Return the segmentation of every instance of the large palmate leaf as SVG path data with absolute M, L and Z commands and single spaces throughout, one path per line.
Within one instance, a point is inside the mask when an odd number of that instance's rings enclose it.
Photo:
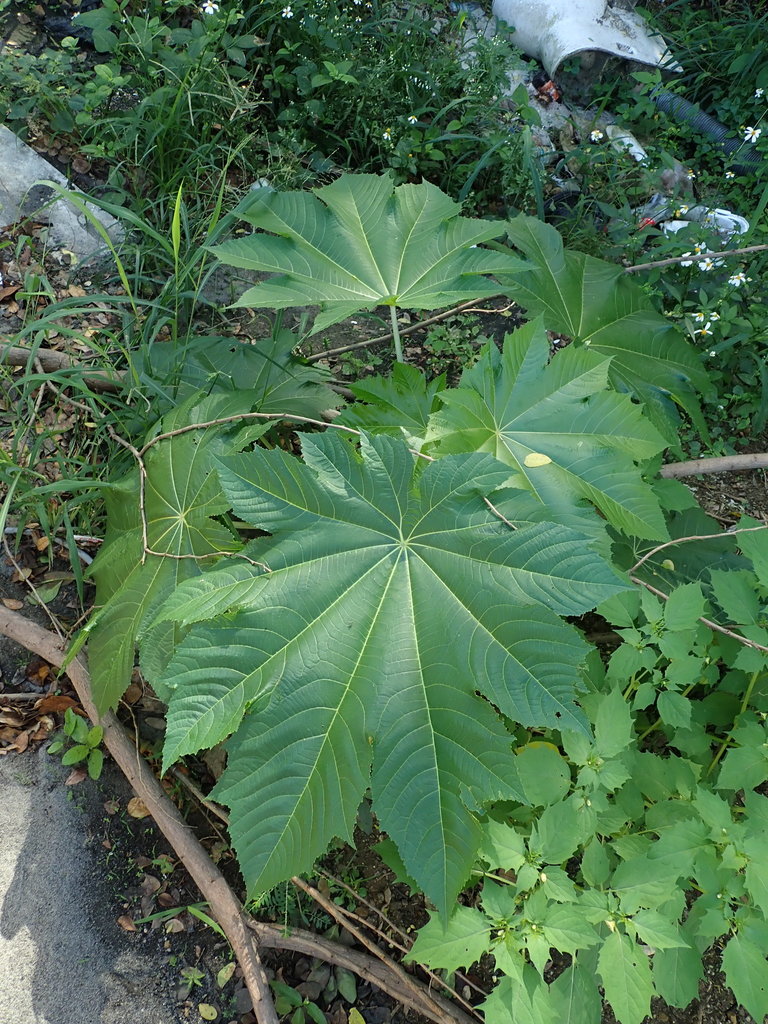
M 232 807 L 232 835 L 250 891 L 267 889 L 294 872 L 308 869 L 334 836 L 349 838 L 361 798 L 370 782 L 376 814 L 397 845 L 408 871 L 443 911 L 465 880 L 480 842 L 480 825 L 470 808 L 490 799 L 519 798 L 508 734 L 492 706 L 519 722 L 584 730 L 586 721 L 574 700 L 578 669 L 588 650 L 576 632 L 558 617 L 581 612 L 625 586 L 577 532 L 547 522 L 514 530 L 500 521 L 481 497 L 506 483 L 510 470 L 488 454 L 452 455 L 421 468 L 400 438 L 362 436 L 362 458 L 348 441 L 332 434 L 303 436 L 303 462 L 277 449 L 221 459 L 220 481 L 236 515 L 272 535 L 250 543 L 245 553 L 270 569 L 232 562 L 180 587 L 162 614 L 187 623 L 213 617 L 213 622 L 195 625 L 178 648 L 166 676 L 172 686 L 164 760 L 166 765 L 182 754 L 216 742 L 238 729 L 228 746 L 228 767 L 214 794 Z
M 212 467 L 212 457 L 236 451 L 265 428 L 261 425 L 242 428 L 211 427 L 163 440 L 147 452 L 145 459 L 146 477 L 144 502 L 148 548 L 160 554 L 143 554 L 144 549 L 139 504 L 139 480 L 137 468 L 106 490 L 108 525 L 105 543 L 91 571 L 97 583 L 97 603 L 102 606 L 88 630 L 88 650 L 95 702 L 102 709 L 115 704 L 130 682 L 137 638 L 150 610 L 175 591 L 181 581 L 201 574 L 203 557 L 236 550 L 241 545 L 233 533 L 212 517 L 227 510 L 228 505 Z M 189 399 L 164 419 L 159 427 L 164 431 L 249 411 L 253 403 L 251 396 L 242 393 Z M 154 627 L 146 645 L 153 665 L 162 666 L 168 660 L 174 643 L 174 628 L 169 622 Z
M 509 241 L 530 259 L 527 268 L 500 279 L 512 297 L 533 314 L 542 314 L 547 329 L 567 334 L 577 343 L 587 345 L 604 356 L 611 358 L 610 380 L 618 389 L 630 391 L 643 401 L 657 424 L 668 431 L 673 409 L 668 400 L 669 396 L 683 407 L 706 435 L 696 396 L 712 388 L 697 352 L 683 337 L 677 328 L 655 309 L 642 289 L 618 266 L 575 251 L 564 250 L 561 237 L 555 229 L 531 217 L 519 216 L 507 223 Z
M 178 346 L 167 344 L 153 346 L 142 361 L 141 355 L 135 361 L 138 372 L 145 372 L 163 385 L 170 380 L 179 381 L 173 396 L 176 404 L 199 392 L 211 393 L 215 390 L 250 390 L 253 403 L 258 405 L 259 411 L 316 417 L 339 404 L 339 399 L 329 387 L 330 373 L 316 365 L 309 364 L 293 352 L 301 339 L 287 329 L 277 329 L 268 337 L 249 341 L 228 337 L 195 337 L 187 342 L 185 356 L 180 360 Z
M 421 438 L 425 434 L 430 416 L 440 405 L 440 394 L 445 386 L 444 374 L 429 382 L 421 370 L 403 363 L 394 363 L 391 376 L 366 378 L 349 386 L 357 401 L 343 410 L 334 423 L 366 430 L 371 433 L 385 433 L 412 438 Z
M 514 257 L 474 247 L 503 233 L 503 224 L 460 217 L 460 206 L 430 183 L 394 186 L 391 175 L 344 175 L 328 186 L 306 192 L 279 193 L 270 189 L 260 189 L 240 215 L 257 230 L 254 234 L 213 247 L 213 251 L 223 263 L 277 275 L 247 290 L 235 305 L 277 309 L 318 303 L 324 308 L 314 321 L 314 333 L 360 310 L 386 305 L 428 310 L 500 291 L 497 285 L 480 276 L 502 270 L 510 272 L 524 265 Z
M 610 361 L 587 350 L 569 346 L 549 361 L 549 347 L 541 320 L 535 320 L 505 338 L 503 354 L 493 345 L 486 346 L 477 364 L 463 374 L 459 387 L 439 393 L 444 407 L 431 417 L 426 440 L 437 443 L 437 453 L 488 451 L 515 469 L 547 508 L 566 510 L 584 498 L 596 506 L 610 523 L 632 536 L 663 540 L 667 535 L 663 516 L 653 489 L 643 481 L 634 460 L 649 459 L 665 446 L 664 440 L 628 396 L 611 391 L 607 386 Z

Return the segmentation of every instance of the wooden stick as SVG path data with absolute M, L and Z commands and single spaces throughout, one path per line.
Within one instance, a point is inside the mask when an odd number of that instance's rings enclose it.
M 690 476 L 764 468 L 768 468 L 768 452 L 755 453 L 707 458 L 667 464 L 661 467 L 659 475 L 665 478 L 673 478 L 677 479 Z
M 4 338 L 0 338 L 0 363 L 12 366 L 28 366 L 30 359 L 37 360 L 45 373 L 54 373 L 61 370 L 76 369 L 82 374 L 82 380 L 95 391 L 116 392 L 120 390 L 120 375 L 116 373 L 112 374 L 105 370 L 96 370 L 90 371 L 76 360 L 65 353 L 45 348 L 39 348 L 34 350 L 12 345 Z

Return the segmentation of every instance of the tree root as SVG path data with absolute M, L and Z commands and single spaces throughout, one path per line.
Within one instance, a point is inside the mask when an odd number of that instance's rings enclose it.
M 768 452 L 705 458 L 663 465 L 659 472 L 660 477 L 677 479 L 690 476 L 711 474 L 723 472 L 739 471 L 763 468 L 768 468 Z
M 110 710 L 100 716 L 94 704 L 85 660 L 79 655 L 68 664 L 66 672 L 88 717 L 103 727 L 105 745 L 137 794 L 150 811 L 156 823 L 186 868 L 225 934 L 241 967 L 259 1024 L 279 1024 L 265 971 L 259 955 L 259 947 L 297 951 L 348 969 L 376 985 L 400 1003 L 430 1018 L 438 1024 L 475 1024 L 473 1018 L 415 978 L 405 974 L 396 963 L 377 958 L 299 929 L 290 930 L 253 920 L 246 912 L 219 870 L 207 854 L 138 751 L 120 722 Z M 66 654 L 56 636 L 18 613 L 0 607 L 0 633 L 60 668 Z

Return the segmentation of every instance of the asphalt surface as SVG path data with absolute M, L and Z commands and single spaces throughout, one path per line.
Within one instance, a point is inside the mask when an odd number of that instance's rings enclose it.
M 115 920 L 119 914 L 91 848 L 96 838 L 90 825 L 104 814 L 97 788 L 85 783 L 73 789 L 62 784 L 68 770 L 42 750 L 0 757 L 0 1024 L 179 1024 L 179 1017 L 169 995 L 162 959 L 140 949 L 138 937 L 121 931 Z

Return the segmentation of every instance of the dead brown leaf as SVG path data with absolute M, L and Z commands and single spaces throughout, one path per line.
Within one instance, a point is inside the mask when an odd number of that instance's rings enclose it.
M 81 767 L 77 767 L 72 770 L 64 782 L 64 786 L 75 786 L 82 782 L 86 777 L 86 771 Z
M 179 918 L 173 918 L 165 924 L 165 931 L 169 933 L 180 933 L 186 930 L 185 926 Z
M 124 930 L 128 932 L 137 932 L 136 926 L 130 916 L 126 915 L 121 915 L 117 920 L 118 925 Z
M 75 709 L 79 708 L 77 701 L 70 697 L 65 695 L 51 695 L 43 697 L 37 707 L 38 711 L 42 713 L 53 713 L 65 711 L 68 707 Z
M 152 895 L 160 889 L 162 885 L 161 881 L 157 877 L 150 874 L 145 874 L 142 879 L 139 886 L 142 892 L 146 895 Z
M 115 814 L 119 809 L 119 802 L 116 798 L 112 798 L 106 801 L 103 805 L 104 809 L 107 814 L 111 816 Z
M 134 797 L 129 802 L 127 806 L 127 811 L 130 816 L 137 819 L 141 819 L 150 816 L 150 811 L 139 797 Z
M 23 727 L 26 720 L 26 716 L 18 711 L 8 707 L 0 708 L 0 724 L 13 727 L 17 729 Z
M 2 598 L 2 604 L 10 610 L 18 611 L 24 607 L 24 602 L 20 600 L 8 598 Z

